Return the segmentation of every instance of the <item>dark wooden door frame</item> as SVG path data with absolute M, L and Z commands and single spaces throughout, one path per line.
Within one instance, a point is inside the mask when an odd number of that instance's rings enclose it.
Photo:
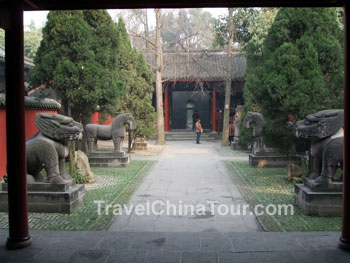
M 28 228 L 28 221 L 26 183 L 25 143 L 24 122 L 24 83 L 23 24 L 23 11 L 36 10 L 92 9 L 123 8 L 175 8 L 206 7 L 340 7 L 344 6 L 345 16 L 345 56 L 344 79 L 344 112 L 344 178 L 342 232 L 338 246 L 345 250 L 350 250 L 350 182 L 349 151 L 350 147 L 349 132 L 349 109 L 350 76 L 349 65 L 349 21 L 350 14 L 349 1 L 337 0 L 232 0 L 189 0 L 133 0 L 129 1 L 107 0 L 0 0 L 0 27 L 5 28 L 6 66 L 6 106 L 7 128 L 7 152 L 9 183 L 8 189 L 9 207 L 9 235 L 6 246 L 10 249 L 24 248 L 31 245 L 31 239 Z

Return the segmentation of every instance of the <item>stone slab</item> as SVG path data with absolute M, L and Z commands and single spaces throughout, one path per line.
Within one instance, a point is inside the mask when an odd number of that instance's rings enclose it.
M 70 187 L 74 187 L 76 184 L 76 180 L 74 179 L 70 180 L 64 180 L 67 182 L 64 184 L 54 184 L 42 182 L 28 183 L 27 186 L 27 191 L 32 192 L 66 192 Z M 7 183 L 3 183 L 2 186 L 2 190 L 4 191 L 8 191 L 8 185 Z
M 289 164 L 295 164 L 301 166 L 301 158 L 296 156 L 282 156 L 278 155 L 272 156 L 258 156 L 250 153 L 249 158 L 249 164 L 254 167 L 262 168 L 265 167 L 285 167 Z
M 304 180 L 304 185 L 310 189 L 311 191 L 318 192 L 342 192 L 343 190 L 343 183 L 341 182 L 330 182 L 326 185 L 322 184 L 323 185 L 315 184 L 314 181 L 315 181 L 314 179 L 306 178 Z
M 341 192 L 316 192 L 307 187 L 303 184 L 295 184 L 295 201 L 296 205 L 302 209 L 307 215 L 328 216 L 339 216 L 342 214 L 342 210 L 343 196 Z
M 89 161 L 91 167 L 125 167 L 129 165 L 130 163 L 130 156 L 123 153 L 124 154 L 112 152 L 111 151 L 109 152 L 97 152 L 89 153 L 87 154 Z
M 64 192 L 37 192 L 28 191 L 27 195 L 28 205 L 28 212 L 51 213 L 71 213 L 75 209 L 84 204 L 84 200 L 85 194 L 84 189 L 84 185 L 77 184 L 70 188 Z M 0 191 L 0 212 L 8 212 L 8 196 L 7 191 Z

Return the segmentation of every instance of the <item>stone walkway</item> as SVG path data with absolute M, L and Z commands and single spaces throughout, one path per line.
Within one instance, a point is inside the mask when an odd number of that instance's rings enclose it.
M 186 232 L 179 233 L 171 232 L 81 232 L 75 231 L 71 232 L 59 231 L 31 231 L 33 242 L 32 246 L 24 249 L 13 251 L 6 250 L 4 246 L 8 232 L 0 229 L 0 262 L 5 263 L 64 263 L 68 262 L 77 263 L 174 263 L 307 263 L 311 262 L 324 263 L 348 263 L 350 259 L 350 254 L 336 248 L 340 233 L 332 232 L 289 233 L 263 232 L 238 233 L 232 232 L 223 233 L 213 232 L 192 233 Z
M 259 231 L 259 226 L 254 216 L 248 209 L 246 215 L 233 215 L 225 209 L 239 209 L 243 214 L 243 205 L 247 205 L 241 194 L 233 182 L 231 176 L 226 169 L 223 160 L 247 160 L 247 156 L 243 154 L 235 156 L 231 150 L 220 147 L 220 142 L 203 142 L 199 145 L 189 141 L 168 142 L 162 154 L 157 156 L 158 162 L 145 178 L 130 200 L 126 207 L 130 208 L 139 205 L 147 208 L 153 205 L 157 213 L 164 211 L 162 215 L 155 214 L 151 211 L 148 215 L 138 215 L 134 212 L 128 215 L 124 209 L 122 215 L 118 215 L 108 231 L 159 232 L 225 232 L 229 231 L 240 232 L 250 232 Z M 186 205 L 193 205 L 194 209 L 199 209 L 196 214 L 190 213 L 191 209 L 180 209 Z M 176 209 L 171 209 L 171 205 L 175 205 Z M 169 208 L 170 214 L 165 214 Z M 220 203 L 226 207 L 220 207 Z M 185 211 L 189 212 L 185 216 Z
M 350 254 L 336 248 L 340 233 L 334 232 L 287 233 L 269 232 L 261 232 L 254 216 L 223 216 L 206 213 L 201 216 L 135 216 L 118 216 L 108 231 L 30 231 L 33 241 L 32 247 L 9 252 L 5 247 L 8 230 L 0 230 L 0 262 L 19 263 L 25 262 L 32 263 L 73 263 L 77 262 L 92 263 L 121 263 L 125 262 L 140 263 L 229 263 L 233 262 L 252 263 L 302 263 L 306 262 L 337 263 L 349 262 Z M 187 204 L 196 204 L 216 200 L 223 204 L 246 204 L 233 183 L 222 162 L 224 160 L 248 160 L 245 154 L 237 154 L 225 148 L 221 148 L 218 143 L 205 143 L 197 145 L 186 142 L 169 143 L 161 156 L 151 156 L 159 161 L 140 186 L 127 205 L 145 204 L 149 200 L 168 200 L 175 203 L 181 200 Z

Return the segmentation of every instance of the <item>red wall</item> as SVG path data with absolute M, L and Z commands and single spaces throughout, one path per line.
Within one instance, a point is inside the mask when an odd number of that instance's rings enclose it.
M 100 117 L 99 114 L 101 113 L 97 112 L 94 112 L 91 116 L 91 123 L 94 124 L 95 124 L 112 125 L 114 118 L 112 118 L 109 116 L 107 116 L 107 120 L 105 122 L 101 123 Z
M 5 109 L 0 109 L 0 180 L 6 173 L 7 156 L 6 153 L 6 113 Z M 38 132 L 38 130 L 35 124 L 35 121 L 36 113 L 42 112 L 53 113 L 57 113 L 57 111 L 55 110 L 26 110 L 25 113 L 25 131 L 26 139 L 30 138 Z

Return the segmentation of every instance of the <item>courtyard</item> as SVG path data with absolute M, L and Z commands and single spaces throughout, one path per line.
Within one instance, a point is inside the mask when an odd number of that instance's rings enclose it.
M 220 146 L 219 142 L 204 142 L 198 145 L 191 141 L 167 142 L 165 147 L 155 147 L 147 152 L 132 153 L 132 166 L 125 168 L 93 168 L 98 182 L 86 186 L 87 192 L 86 205 L 67 215 L 29 213 L 29 221 L 33 238 L 33 245 L 27 249 L 16 251 L 8 251 L 2 246 L 0 256 L 4 262 L 21 262 L 25 256 L 27 262 L 83 262 L 124 262 L 287 262 L 307 262 L 312 258 L 322 262 L 348 262 L 347 253 L 337 249 L 336 243 L 340 233 L 340 218 L 308 217 L 297 211 L 294 215 L 283 216 L 282 220 L 269 215 L 258 219 L 249 209 L 247 214 L 233 214 L 211 210 L 211 204 L 232 206 L 255 205 L 259 202 L 274 202 L 269 195 L 274 192 L 288 197 L 276 200 L 281 203 L 292 203 L 293 194 L 281 188 L 280 183 L 286 175 L 286 168 L 276 168 L 268 173 L 276 178 L 269 178 L 269 187 L 257 188 L 258 183 L 251 179 L 249 184 L 245 183 L 248 158 L 248 154 Z M 156 202 L 165 206 L 167 201 L 175 205 L 193 205 L 204 204 L 206 209 L 195 214 L 179 214 L 179 210 L 173 209 L 171 214 L 164 213 L 159 214 L 161 207 L 157 206 L 153 214 L 136 214 L 136 206 Z M 123 213 L 118 210 L 118 215 L 103 210 L 102 216 L 98 216 L 97 206 L 92 199 L 101 199 L 107 204 L 123 204 Z M 7 236 L 6 213 L 1 213 L 1 240 L 3 245 Z M 267 179 L 261 174 L 265 168 L 251 168 L 249 177 L 259 176 L 260 180 Z M 135 208 L 128 215 L 124 210 L 128 207 Z M 285 184 L 291 184 L 286 188 L 291 188 L 292 184 L 284 179 Z M 114 180 L 118 181 L 118 189 L 113 184 Z M 99 188 L 104 191 L 103 195 L 98 193 Z M 118 171 L 113 176 L 113 169 Z

